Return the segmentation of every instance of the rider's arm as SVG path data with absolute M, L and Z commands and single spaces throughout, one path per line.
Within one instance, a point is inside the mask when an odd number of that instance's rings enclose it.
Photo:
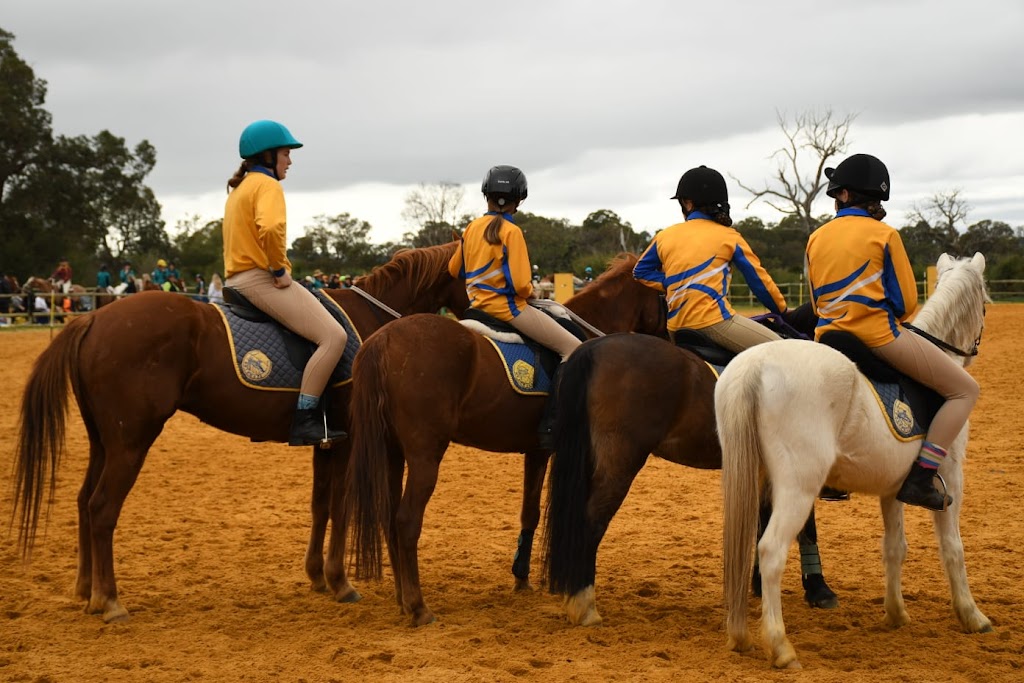
M 633 277 L 643 284 L 659 291 L 665 292 L 663 265 L 657 250 L 658 243 L 657 236 L 650 244 L 639 259 L 633 270 Z
M 739 237 L 733 254 L 732 261 L 743 275 L 752 292 L 764 306 L 774 313 L 780 313 L 787 310 L 787 303 L 781 292 L 769 274 L 762 266 L 757 256 L 743 238 Z

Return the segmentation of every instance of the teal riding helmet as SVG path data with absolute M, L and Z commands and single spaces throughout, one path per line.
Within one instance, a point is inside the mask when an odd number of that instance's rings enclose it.
M 265 151 L 280 148 L 298 149 L 304 145 L 296 139 L 285 126 L 277 122 L 269 120 L 259 120 L 248 125 L 241 134 L 239 144 L 239 153 L 243 159 L 252 157 Z

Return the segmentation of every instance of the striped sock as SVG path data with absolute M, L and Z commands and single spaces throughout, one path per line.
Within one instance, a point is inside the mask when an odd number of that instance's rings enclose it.
M 946 456 L 947 450 L 928 441 L 924 441 L 920 450 L 917 460 L 921 466 L 927 469 L 938 469 L 943 460 Z

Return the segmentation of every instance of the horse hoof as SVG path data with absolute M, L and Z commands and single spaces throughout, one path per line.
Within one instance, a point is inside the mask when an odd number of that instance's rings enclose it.
M 514 591 L 519 592 L 531 592 L 535 590 L 535 588 L 530 582 L 528 578 L 522 578 L 516 577 L 514 587 Z
M 727 649 L 731 651 L 740 652 L 746 652 L 754 648 L 755 644 L 749 633 L 739 638 L 729 637 L 727 643 Z
M 311 579 L 311 591 L 321 593 L 326 592 L 327 588 L 326 581 L 322 577 L 315 579 Z
M 354 603 L 359 601 L 363 598 L 360 593 L 354 589 L 352 589 L 347 592 L 335 596 L 335 601 L 341 603 Z
M 436 621 L 436 618 L 430 610 L 425 610 L 418 615 L 414 615 L 412 622 L 412 627 L 418 627 L 428 625 Z
M 118 604 L 107 611 L 103 614 L 103 621 L 108 624 L 113 623 L 123 623 L 129 620 L 129 612 Z
M 803 586 L 805 590 L 805 600 L 811 608 L 834 609 L 838 606 L 838 597 L 829 587 L 826 583 L 822 575 L 818 574 L 803 576 Z

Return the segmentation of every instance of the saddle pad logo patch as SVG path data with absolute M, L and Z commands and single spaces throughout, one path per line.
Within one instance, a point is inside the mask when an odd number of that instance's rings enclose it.
M 907 437 L 913 433 L 914 423 L 914 418 L 913 413 L 909 405 L 902 401 L 895 399 L 892 406 L 892 417 L 893 425 L 900 434 Z
M 240 368 L 244 376 L 251 381 L 261 381 L 267 378 L 270 374 L 273 368 L 273 364 L 269 357 L 260 350 L 254 349 L 245 354 L 240 363 Z
M 534 367 L 523 360 L 516 360 L 512 366 L 512 373 L 517 384 L 524 389 L 530 389 L 534 388 Z

